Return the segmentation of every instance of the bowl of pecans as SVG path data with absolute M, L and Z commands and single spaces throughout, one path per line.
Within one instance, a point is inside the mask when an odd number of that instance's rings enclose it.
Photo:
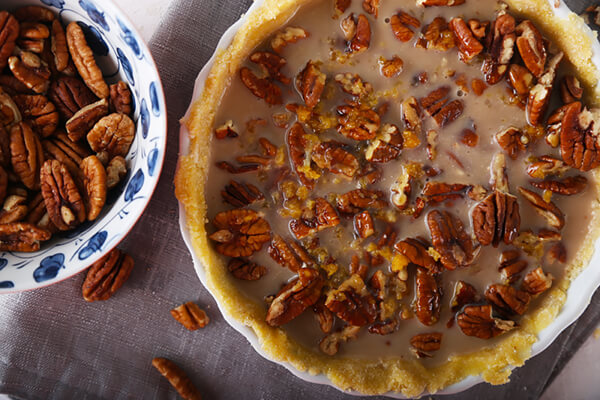
M 166 109 L 160 78 L 150 52 L 129 20 L 110 1 L 40 0 L 36 1 L 4 1 L 0 12 L 0 205 L 0 293 L 34 289 L 52 284 L 78 273 L 104 256 L 124 238 L 143 212 L 158 181 L 163 162 L 166 142 Z

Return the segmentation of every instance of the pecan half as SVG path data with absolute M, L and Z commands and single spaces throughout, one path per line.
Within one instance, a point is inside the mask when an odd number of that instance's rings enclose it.
M 543 155 L 545 156 L 541 156 L 530 164 L 526 169 L 527 174 L 533 178 L 540 179 L 544 179 L 548 176 L 561 175 L 567 171 L 568 171 L 569 167 L 561 160 L 548 155 Z
M 19 109 L 11 97 L 5 92 L 4 92 L 0 86 L 0 123 L 8 129 L 9 127 L 22 121 L 22 117 Z
M 450 201 L 462 198 L 466 192 L 470 187 L 464 184 L 450 184 L 442 182 L 432 181 L 428 181 L 425 185 L 422 191 L 425 201 L 429 204 L 438 204 L 446 201 Z
M 42 142 L 42 145 L 46 159 L 54 159 L 59 161 L 65 165 L 73 177 L 78 180 L 83 180 L 83 176 L 80 165 L 84 158 L 90 155 L 89 150 L 86 148 L 70 140 L 67 135 L 63 133 L 60 133 L 55 136 Z
M 340 331 L 332 333 L 326 336 L 320 341 L 319 346 L 320 350 L 324 353 L 331 356 L 335 355 L 339 350 L 340 343 L 342 343 L 355 338 L 362 327 L 349 325 L 345 327 Z
M 436 275 L 424 268 L 417 268 L 416 281 L 416 290 L 415 313 L 419 321 L 423 324 L 429 326 L 434 324 L 439 320 L 441 305 L 442 289 L 437 280 Z
M 327 78 L 325 74 L 321 72 L 319 64 L 310 60 L 305 67 L 296 78 L 296 85 L 307 107 L 313 109 L 319 102 L 324 89 Z
M 552 192 L 557 194 L 570 196 L 580 193 L 586 189 L 587 185 L 587 179 L 583 176 L 578 175 L 573 177 L 568 177 L 561 180 L 552 180 L 537 182 L 531 182 L 531 185 L 539 189 L 544 190 L 548 190 Z
M 530 91 L 534 84 L 534 76 L 524 67 L 520 65 L 516 64 L 511 64 L 508 70 L 508 81 L 514 90 L 516 94 L 520 96 L 524 96 L 528 95 Z
M 487 39 L 489 43 L 487 53 L 482 66 L 482 71 L 484 74 L 486 82 L 491 85 L 498 83 L 504 76 L 507 70 L 507 66 L 510 62 L 514 53 L 514 47 L 516 39 L 516 23 L 514 17 L 508 14 L 503 13 L 493 22 Z
M 290 27 L 292 26 L 284 28 L 282 31 L 277 32 L 271 41 L 271 46 L 273 50 L 277 53 L 281 53 L 289 44 L 295 43 L 299 40 L 307 38 L 310 34 L 302 28 L 298 27 Z
M 518 234 L 520 225 L 519 205 L 515 196 L 495 190 L 492 194 L 488 195 L 486 199 L 476 205 L 472 214 L 474 232 L 477 239 L 483 246 L 491 244 L 495 247 L 502 241 L 506 244 L 510 244 Z
M 303 261 L 298 253 L 293 250 L 302 248 L 298 246 L 293 248 L 278 234 L 274 234 L 267 251 L 270 257 L 282 266 L 289 269 L 293 272 L 297 272 L 303 265 Z M 302 249 L 301 252 L 304 254 Z
M 109 104 L 111 112 L 122 113 L 131 116 L 132 112 L 132 95 L 128 84 L 123 81 L 118 82 L 110 85 L 109 90 L 110 93 Z
M 289 148 L 290 160 L 292 166 L 301 182 L 311 190 L 314 186 L 314 179 L 306 173 L 310 171 L 310 166 L 306 164 L 306 152 L 308 144 L 309 143 L 304 129 L 300 123 L 296 122 L 287 132 L 287 143 Z
M 452 49 L 455 45 L 454 33 L 450 29 L 446 21 L 443 17 L 436 17 L 433 21 L 422 29 L 420 36 L 415 45 L 417 47 L 423 48 L 431 50 L 446 51 Z M 463 1 L 461 0 L 449 0 L 452 1 Z
M 441 268 L 439 264 L 428 251 L 428 244 L 424 243 L 420 240 L 412 238 L 407 238 L 394 244 L 394 250 L 408 259 L 410 263 L 414 264 L 433 273 L 440 272 Z
M 444 334 L 437 332 L 430 333 L 426 333 L 420 334 L 414 336 L 410 339 L 410 343 L 413 348 L 415 355 L 419 358 L 431 357 L 430 353 L 439 350 L 441 346 L 441 341 Z
M 334 323 L 334 318 L 335 318 L 333 314 L 330 310 L 325 307 L 324 302 L 325 301 L 324 297 L 320 297 L 322 298 L 313 306 L 313 310 L 317 319 L 320 328 L 323 333 L 329 333 L 332 331 Z
M 360 98 L 364 97 L 372 93 L 373 89 L 372 85 L 368 82 L 364 82 L 361 77 L 357 74 L 347 73 L 340 73 L 335 76 L 334 79 L 341 87 L 342 90 L 347 93 Z
M 264 75 L 267 76 L 284 84 L 289 84 L 291 80 L 282 73 L 281 70 L 288 62 L 282 57 L 276 54 L 269 52 L 263 51 L 259 51 L 254 53 L 249 57 L 250 61 L 259 65 L 263 71 Z
M 216 232 L 209 236 L 213 241 L 217 242 L 216 247 L 217 251 L 222 254 L 231 257 L 248 257 L 261 249 L 264 243 L 268 242 L 270 238 L 270 224 L 256 212 L 251 210 L 243 209 L 238 209 L 218 213 L 213 220 L 213 225 L 217 228 Z
M 583 89 L 579 81 L 575 76 L 571 75 L 566 75 L 561 82 L 560 89 L 560 93 L 561 99 L 563 103 L 568 104 L 577 101 L 581 99 L 583 95 Z
M 108 153 L 109 158 L 117 156 L 121 156 L 125 157 L 129 151 L 132 142 L 135 136 L 135 126 L 132 120 L 126 114 L 113 113 L 101 118 L 87 134 L 87 140 L 92 150 L 98 153 L 103 152 Z
M 244 207 L 260 200 L 264 200 L 264 196 L 257 187 L 251 184 L 247 184 L 231 180 L 221 192 L 221 196 L 226 203 L 238 208 Z
M 337 289 L 331 290 L 327 295 L 325 306 L 343 320 L 354 326 L 362 326 L 373 323 L 377 316 L 377 309 L 375 300 L 368 290 L 360 275 L 354 274 L 340 285 Z
M 378 17 L 379 10 L 380 4 L 380 0 L 363 0 L 362 6 L 365 11 L 366 12 L 372 15 L 376 18 Z
M 564 245 L 560 242 L 553 244 L 548 251 L 546 255 L 546 260 L 548 264 L 552 264 L 557 261 L 564 264 L 567 260 L 567 251 Z
M 480 297 L 475 288 L 470 284 L 466 282 L 462 281 L 458 281 L 454 288 L 454 293 L 451 302 L 451 312 L 457 312 L 467 305 L 475 303 L 479 301 Z
M 364 14 L 360 14 L 357 18 L 356 23 L 356 31 L 354 37 L 350 40 L 348 48 L 351 52 L 358 53 L 366 50 L 369 48 L 371 39 L 371 29 L 370 24 L 368 18 Z
M 522 187 L 518 188 L 520 194 L 525 198 L 538 214 L 545 218 L 549 225 L 554 228 L 559 230 L 563 228 L 565 221 L 564 213 L 552 202 L 547 202 L 538 194 Z
M 337 131 L 344 136 L 358 141 L 374 139 L 381 124 L 381 118 L 375 111 L 363 105 L 355 106 L 351 105 L 338 106 L 337 111 L 339 113 Z
M 235 278 L 247 281 L 254 281 L 258 280 L 267 273 L 267 269 L 263 266 L 242 258 L 232 258 L 228 264 L 228 269 L 232 274 Z
M 441 256 L 440 261 L 447 269 L 452 270 L 469 265 L 473 260 L 475 256 L 475 249 L 471 239 L 465 231 L 462 223 L 459 218 L 446 211 L 433 210 L 427 216 L 427 221 L 431 234 L 433 244 L 435 249 Z
M 62 117 L 67 120 L 71 118 L 77 111 L 97 100 L 95 96 L 83 82 L 78 78 L 66 76 L 60 76 L 51 83 L 48 94 L 50 98 L 55 105 Z
M 453 122 L 461 116 L 464 108 L 464 103 L 460 100 L 449 101 L 450 86 L 443 86 L 431 92 L 424 98 L 420 99 L 421 107 L 432 117 L 433 117 L 438 126 L 444 127 Z
M 59 115 L 53 103 L 49 101 L 44 95 L 34 95 L 20 94 L 13 96 L 13 99 L 19 108 L 23 119 L 28 122 L 35 132 L 44 138 L 50 136 L 55 132 L 59 122 Z
M 130 256 L 114 247 L 108 254 L 97 261 L 90 267 L 83 283 L 82 290 L 83 297 L 86 301 L 90 302 L 102 300 L 108 300 L 124 283 L 130 275 L 134 265 L 134 260 Z
M 0 11 L 0 69 L 4 69 L 6 67 L 8 59 L 13 52 L 16 40 L 19 35 L 19 24 L 15 17 L 6 11 Z
M 59 72 L 64 71 L 68 67 L 70 58 L 66 35 L 65 31 L 61 23 L 58 19 L 53 19 L 51 27 L 51 51 L 54 58 L 54 65 Z
M 278 105 L 283 103 L 281 90 L 270 78 L 258 78 L 249 68 L 244 67 L 240 69 L 240 78 L 246 87 L 257 97 L 265 100 L 266 103 L 272 105 Z
M 99 98 L 107 98 L 110 94 L 109 88 L 103 77 L 102 72 L 96 63 L 93 53 L 87 42 L 82 29 L 75 21 L 68 24 L 66 32 L 68 47 L 71 56 L 79 74 L 90 90 Z
M 595 168 L 600 165 L 600 145 L 598 142 L 598 132 L 600 129 L 600 124 L 596 121 L 598 118 L 596 109 L 589 111 L 585 107 L 582 111 L 580 102 L 575 102 L 566 106 L 563 118 L 561 123 L 562 127 L 560 138 L 560 148 L 562 158 L 567 165 L 585 171 Z
M 410 28 L 411 26 L 417 29 L 420 28 L 421 24 L 420 21 L 411 15 L 403 11 L 398 11 L 398 13 L 394 15 L 390 18 L 390 25 L 393 33 L 396 38 L 402 42 L 408 42 L 413 38 L 414 34 L 413 30 Z
M 40 248 L 40 242 L 43 241 L 49 240 L 51 236 L 50 232 L 44 229 L 31 224 L 18 222 L 16 223 L 0 224 L 0 251 L 37 252 Z
M 84 159 L 81 163 L 81 170 L 84 178 L 83 183 L 85 190 L 83 194 L 87 212 L 87 220 L 92 221 L 98 217 L 104 206 L 106 201 L 107 187 L 107 181 L 105 168 L 96 156 L 92 155 Z
M 343 33 L 345 39 L 348 41 L 352 40 L 356 34 L 357 23 L 355 18 L 354 13 L 350 13 L 346 18 L 341 21 L 340 26 Z
M 508 128 L 499 132 L 495 135 L 495 139 L 503 150 L 514 160 L 517 158 L 519 152 L 525 150 L 529 143 L 529 139 L 527 135 L 523 133 L 520 129 L 513 127 Z
M 553 57 L 549 62 L 543 74 L 539 79 L 537 84 L 531 89 L 527 101 L 527 105 L 526 109 L 527 113 L 527 118 L 530 125 L 535 126 L 541 123 L 549 104 L 552 91 L 554 84 L 557 69 L 563 58 L 563 53 L 561 52 Z
M 121 156 L 117 156 L 112 158 L 106 167 L 107 183 L 107 189 L 111 189 L 117 186 L 118 183 L 126 176 L 127 172 L 127 164 L 125 159 Z
M 375 229 L 373 219 L 370 214 L 367 210 L 366 210 L 361 213 L 354 216 L 354 225 L 355 229 L 358 233 L 361 238 L 367 238 L 375 234 Z
M 44 159 L 42 147 L 37 135 L 33 132 L 28 123 L 24 122 L 20 122 L 11 128 L 10 137 L 10 143 L 11 161 L 13 170 L 19 177 L 24 185 L 28 188 L 34 190 L 39 189 L 40 185 L 40 180 L 39 171 Z
M 334 7 L 336 15 L 336 17 L 342 14 L 349 8 L 351 4 L 351 0 L 335 0 L 334 3 Z
M 515 328 L 515 322 L 492 317 L 492 305 L 482 305 L 480 306 L 468 306 L 464 308 L 462 312 L 457 315 L 457 323 L 463 333 L 468 336 L 473 336 L 482 339 L 489 339 L 500 335 Z
M 169 382 L 184 400 L 201 400 L 202 398 L 201 394 L 183 370 L 173 362 L 165 358 L 154 358 L 152 361 L 152 366 L 158 370 Z
M 455 42 L 459 52 L 460 57 L 463 62 L 468 62 L 483 51 L 484 49 L 483 45 L 477 39 L 465 21 L 461 18 L 454 18 L 450 21 L 449 26 L 455 34 Z
M 516 32 L 519 36 L 516 40 L 516 44 L 520 54 L 526 66 L 537 79 L 542 75 L 546 63 L 547 55 L 543 37 L 533 23 L 529 20 L 525 20 L 516 27 Z
M 317 198 L 314 202 L 314 208 L 310 209 L 306 215 L 303 214 L 301 218 L 290 221 L 290 230 L 298 240 L 314 234 L 328 228 L 337 226 L 340 222 L 340 218 L 335 209 L 328 201 L 323 198 Z
M 26 217 L 28 210 L 27 199 L 27 195 L 26 191 L 14 190 L 13 188 L 6 197 L 2 208 L 0 211 L 0 224 L 4 224 L 22 221 Z M 6 183 L 6 177 L 4 179 Z
M 307 268 L 302 268 L 298 270 L 298 277 L 293 280 L 283 287 L 276 296 L 268 309 L 266 317 L 266 322 L 271 326 L 280 326 L 291 321 L 317 302 L 321 296 L 321 292 L 324 284 L 324 280 L 317 270 Z
M 47 65 L 36 55 L 30 52 L 22 51 L 19 57 L 15 56 L 8 57 L 8 65 L 11 71 L 16 78 L 36 93 L 45 93 L 50 84 L 50 77 L 51 73 Z
M 527 309 L 530 301 L 530 296 L 527 292 L 515 289 L 511 286 L 498 284 L 493 284 L 488 287 L 485 293 L 486 299 L 500 312 L 505 315 L 515 315 L 513 314 L 523 315 Z
M 384 77 L 389 78 L 396 77 L 401 74 L 403 70 L 404 62 L 401 58 L 395 55 L 391 59 L 379 58 L 380 72 Z
M 350 178 L 356 175 L 360 166 L 356 157 L 344 148 L 348 147 L 342 143 L 335 141 L 328 141 L 326 142 L 322 142 L 313 149 L 311 157 L 313 162 L 320 168 L 326 169 L 335 174 L 342 174 Z
M 387 203 L 384 199 L 384 193 L 380 191 L 374 191 L 366 189 L 357 189 L 338 196 L 337 201 L 337 208 L 341 213 L 350 214 L 355 214 L 366 209 L 381 209 L 386 207 Z
M 85 220 L 86 216 L 85 206 L 78 188 L 65 165 L 56 160 L 47 160 L 43 165 L 40 172 L 42 194 L 48 211 L 49 216 L 55 226 L 61 230 L 69 230 L 81 223 Z
M 521 272 L 527 268 L 529 262 L 520 259 L 520 254 L 518 250 L 508 250 L 503 252 L 502 251 L 500 262 L 499 270 L 501 273 L 505 282 L 509 284 L 515 283 L 519 278 Z
M 550 273 L 546 274 L 540 266 L 527 274 L 524 279 L 521 288 L 532 296 L 536 296 L 548 290 L 552 286 L 552 282 L 554 278 Z
M 174 319 L 190 331 L 194 331 L 204 327 L 211 321 L 204 311 L 195 303 L 191 302 L 187 302 L 169 311 Z

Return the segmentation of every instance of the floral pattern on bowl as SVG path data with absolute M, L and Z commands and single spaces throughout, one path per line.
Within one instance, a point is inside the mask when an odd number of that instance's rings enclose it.
M 114 4 L 105 0 L 45 0 L 31 1 L 14 0 L 3 2 L 2 8 L 11 11 L 23 5 L 39 5 L 51 8 L 64 25 L 74 20 L 81 26 L 107 81 L 111 84 L 121 79 L 129 83 L 133 97 L 134 121 L 136 125 L 136 137 L 126 158 L 130 172 L 120 185 L 107 197 L 107 204 L 97 221 L 84 223 L 75 230 L 56 235 L 51 241 L 43 244 L 40 251 L 32 253 L 0 252 L 0 294 L 37 288 L 61 281 L 83 270 L 108 252 L 123 239 L 139 218 L 149 201 L 158 181 L 164 158 L 166 143 L 166 110 L 164 96 L 157 69 L 148 49 L 131 23 Z

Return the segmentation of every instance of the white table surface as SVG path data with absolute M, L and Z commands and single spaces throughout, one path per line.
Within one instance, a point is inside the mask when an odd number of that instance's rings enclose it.
M 600 351 L 600 340 L 592 337 L 586 342 L 543 396 L 543 400 L 565 399 L 574 400 L 583 400 L 600 398 Z M 113 0 L 130 18 L 137 27 L 144 39 L 148 42 L 160 21 L 162 16 L 173 0 L 147 0 L 143 1 L 121 0 Z M 4 396 L 0 395 L 0 400 L 8 399 Z
M 551 386 L 545 393 L 541 400 L 567 399 L 572 400 L 584 400 L 600 398 L 600 352 L 600 340 L 591 337 L 582 347 Z M 148 42 L 154 30 L 158 25 L 163 14 L 173 0 L 146 0 L 142 2 L 127 0 L 114 0 L 131 19 L 138 28 L 143 38 Z

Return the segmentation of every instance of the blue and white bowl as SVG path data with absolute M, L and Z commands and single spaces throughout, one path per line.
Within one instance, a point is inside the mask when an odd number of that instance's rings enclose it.
M 0 252 L 0 294 L 33 289 L 59 282 L 83 270 L 108 252 L 124 238 L 142 214 L 157 184 L 164 160 L 166 142 L 167 120 L 164 96 L 158 72 L 149 50 L 128 18 L 109 0 L 5 0 L 0 3 L 0 8 L 10 11 L 25 5 L 39 5 L 48 7 L 53 10 L 64 25 L 72 21 L 77 21 L 83 29 L 107 82 L 111 83 L 122 80 L 129 84 L 132 92 L 135 114 L 133 119 L 137 126 L 136 137 L 127 156 L 129 173 L 120 186 L 112 190 L 107 197 L 107 203 L 97 221 L 85 223 L 73 231 L 55 235 L 51 241 L 42 244 L 41 250 L 34 253 Z

